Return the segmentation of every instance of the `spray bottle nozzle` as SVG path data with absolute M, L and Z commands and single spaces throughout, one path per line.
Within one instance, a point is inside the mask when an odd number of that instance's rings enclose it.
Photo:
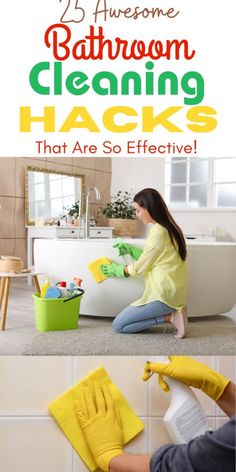
M 75 284 L 76 285 L 79 287 L 81 287 L 82 281 L 82 279 L 78 277 L 74 277 L 73 280 L 73 281 Z
M 146 363 L 144 367 L 144 371 L 143 378 L 144 381 L 148 380 L 154 373 L 154 372 L 150 370 L 150 361 L 146 361 Z

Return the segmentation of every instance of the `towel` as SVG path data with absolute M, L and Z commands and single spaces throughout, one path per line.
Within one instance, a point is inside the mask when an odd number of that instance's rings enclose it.
M 124 443 L 127 443 L 144 429 L 144 425 L 142 422 L 136 415 L 118 388 L 113 384 L 104 367 L 100 367 L 92 372 L 81 381 L 77 383 L 71 388 L 48 405 L 49 410 L 75 449 L 89 469 L 92 472 L 96 470 L 97 468 L 86 442 L 75 413 L 75 401 L 80 395 L 84 386 L 91 386 L 96 379 L 102 385 L 109 385 L 112 397 L 116 405 L 119 409 L 123 427 L 124 437 Z
M 110 260 L 106 257 L 102 257 L 92 261 L 88 264 L 88 267 L 96 282 L 99 283 L 103 281 L 108 278 L 106 275 L 102 274 L 102 273 L 100 270 L 100 266 L 103 264 L 111 264 L 111 260 Z

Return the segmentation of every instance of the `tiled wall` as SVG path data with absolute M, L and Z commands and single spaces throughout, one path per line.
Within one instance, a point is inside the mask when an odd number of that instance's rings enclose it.
M 0 157 L 0 255 L 15 255 L 22 258 L 26 263 L 26 241 L 25 218 L 24 208 L 25 204 L 24 191 L 24 172 L 26 166 L 34 166 L 54 170 L 85 175 L 86 187 L 97 186 L 101 193 L 101 201 L 92 207 L 92 211 L 96 214 L 99 206 L 110 200 L 111 174 L 111 160 L 108 158 L 56 158 L 37 158 L 11 157 Z
M 47 404 L 82 378 L 101 365 L 105 367 L 113 381 L 120 389 L 138 415 L 142 418 L 145 424 L 145 431 L 125 449 L 127 451 L 140 454 L 153 451 L 160 446 L 170 441 L 162 421 L 163 416 L 169 403 L 170 395 L 161 391 L 154 375 L 147 383 L 141 380 L 145 358 L 141 357 L 95 357 L 0 357 L 0 376 L 1 380 L 0 399 L 0 444 L 1 472 L 54 472 L 86 472 L 87 469 L 73 450 L 62 432 L 47 411 Z M 234 357 L 225 357 L 199 357 L 196 358 L 229 377 L 235 382 L 235 372 L 236 362 Z M 226 420 L 224 413 L 207 397 L 201 392 L 195 390 L 208 418 L 210 426 L 213 430 L 223 424 Z

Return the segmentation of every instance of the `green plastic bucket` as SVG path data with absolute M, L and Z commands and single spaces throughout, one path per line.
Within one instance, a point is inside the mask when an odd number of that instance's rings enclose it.
M 78 323 L 81 299 L 81 295 L 85 292 L 80 288 L 81 294 L 68 298 L 51 299 L 41 298 L 39 293 L 33 294 L 32 296 L 34 300 L 35 314 L 35 318 L 36 326 L 37 330 L 42 332 L 51 331 L 77 329 L 78 327 Z

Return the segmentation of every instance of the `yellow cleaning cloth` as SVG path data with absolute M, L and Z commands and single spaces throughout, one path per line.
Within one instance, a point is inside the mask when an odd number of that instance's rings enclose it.
M 117 387 L 112 382 L 106 371 L 102 366 L 94 371 L 48 405 L 49 410 L 81 458 L 87 466 L 92 472 L 96 470 L 97 468 L 86 442 L 75 413 L 75 400 L 79 398 L 82 392 L 82 388 L 85 386 L 92 386 L 93 381 L 98 381 L 102 385 L 109 385 L 110 391 L 113 399 L 120 412 L 124 435 L 124 443 L 127 443 L 144 429 L 144 425 L 142 422 L 136 415 Z
M 96 282 L 99 283 L 103 281 L 108 278 L 106 275 L 102 274 L 102 273 L 100 270 L 100 266 L 103 264 L 111 264 L 111 260 L 110 260 L 106 257 L 102 257 L 92 261 L 88 264 L 88 267 Z

